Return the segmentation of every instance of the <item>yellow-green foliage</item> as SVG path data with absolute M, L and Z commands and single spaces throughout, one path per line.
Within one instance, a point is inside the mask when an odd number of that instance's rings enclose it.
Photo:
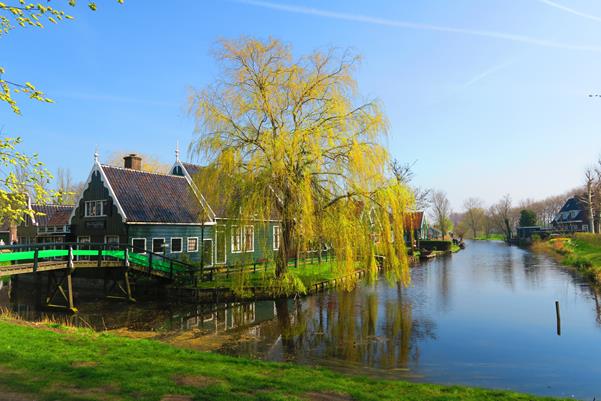
M 216 55 L 221 67 L 221 75 L 215 84 L 191 94 L 191 111 L 196 117 L 198 138 L 191 146 L 191 151 L 208 161 L 208 166 L 196 181 L 209 200 L 229 199 L 229 216 L 236 215 L 240 220 L 277 218 L 282 222 L 282 238 L 278 261 L 278 276 L 286 272 L 286 258 L 298 252 L 328 244 L 335 250 L 338 270 L 351 273 L 357 260 L 363 260 L 372 274 L 376 268 L 374 254 L 382 255 L 388 277 L 393 281 L 409 282 L 408 266 L 403 237 L 403 215 L 412 202 L 412 193 L 402 184 L 389 178 L 388 163 L 389 155 L 382 141 L 387 129 L 387 122 L 378 102 L 360 103 L 353 74 L 358 58 L 347 53 L 341 54 L 334 50 L 320 51 L 295 59 L 289 47 L 274 39 L 263 41 L 250 38 L 223 42 Z
M 51 198 L 54 194 L 47 190 L 45 186 L 52 176 L 43 166 L 41 162 L 37 159 L 37 155 L 29 156 L 17 150 L 18 145 L 22 142 L 20 138 L 0 138 L 0 221 L 4 220 L 21 223 L 27 214 L 33 216 L 34 212 L 28 207 L 28 194 L 35 197 L 31 200 L 43 203 Z

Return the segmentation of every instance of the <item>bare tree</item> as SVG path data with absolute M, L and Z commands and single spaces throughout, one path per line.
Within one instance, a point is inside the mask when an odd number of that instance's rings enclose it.
M 483 206 L 483 202 L 481 199 L 472 197 L 465 200 L 464 205 L 463 204 L 465 211 L 464 216 L 464 220 L 467 226 L 471 231 L 474 239 L 478 236 L 478 232 L 482 227 L 484 223 L 485 212 Z
M 432 192 L 431 199 L 431 205 L 432 209 L 433 217 L 441 232 L 444 239 L 448 231 L 450 224 L 450 216 L 451 210 L 450 203 L 444 191 L 437 190 Z
M 410 163 L 403 163 L 395 159 L 391 162 L 390 167 L 392 172 L 399 183 L 409 186 L 412 190 L 415 200 L 415 208 L 419 210 L 427 209 L 430 205 L 430 201 L 432 190 L 428 188 L 423 188 L 410 185 L 415 175 L 413 171 L 413 167 L 416 162 Z
M 516 222 L 516 215 L 515 211 L 512 207 L 512 200 L 509 194 L 506 194 L 501 200 L 492 206 L 490 210 L 493 221 L 495 225 L 500 231 L 504 233 L 506 240 L 509 241 L 512 239 L 512 232 Z
M 84 183 L 75 183 L 70 170 L 62 168 L 58 168 L 56 178 L 56 189 L 55 202 L 59 205 L 73 205 L 75 202 L 78 195 L 83 189 Z

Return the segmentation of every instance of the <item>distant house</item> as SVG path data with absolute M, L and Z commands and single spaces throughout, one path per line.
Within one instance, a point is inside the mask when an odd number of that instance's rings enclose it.
M 442 232 L 439 230 L 435 228 L 430 226 L 429 228 L 428 226 L 428 239 L 442 239 Z
M 82 193 L 71 214 L 70 219 L 72 236 L 77 242 L 124 243 L 132 245 L 136 252 L 150 251 L 163 254 L 173 258 L 180 258 L 207 266 L 239 262 L 250 262 L 272 257 L 279 247 L 279 223 L 270 221 L 269 228 L 255 221 L 235 222 L 217 214 L 194 185 L 189 171 L 193 165 L 184 165 L 177 157 L 175 167 L 165 174 L 142 172 L 142 160 L 136 154 L 124 157 L 124 167 L 115 167 L 101 164 L 96 159 Z
M 65 242 L 70 240 L 70 228 L 69 217 L 73 210 L 73 206 L 57 205 L 47 205 L 31 204 L 29 208 L 35 212 L 34 217 L 26 216 L 25 220 L 17 228 L 18 240 L 19 244 L 46 243 L 52 243 Z
M 586 204 L 579 197 L 575 196 L 568 199 L 564 205 L 552 221 L 552 225 L 555 229 L 572 232 L 589 232 L 591 225 L 591 221 Z
M 428 239 L 429 231 L 429 225 L 426 217 L 423 211 L 414 211 L 405 213 L 404 220 L 404 228 L 405 244 L 411 244 L 411 241 L 416 241 Z

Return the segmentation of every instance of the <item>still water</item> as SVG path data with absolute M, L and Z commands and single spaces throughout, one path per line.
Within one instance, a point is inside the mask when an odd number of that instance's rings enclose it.
M 562 268 L 551 258 L 497 242 L 469 242 L 466 250 L 452 256 L 433 260 L 413 268 L 411 287 L 402 288 L 382 280 L 372 285 L 362 284 L 352 292 L 332 291 L 297 300 L 191 306 L 141 302 L 131 305 L 109 302 L 94 302 L 79 298 L 80 314 L 71 318 L 77 323 L 101 329 L 127 328 L 132 331 L 150 332 L 152 336 L 180 345 L 235 355 L 329 367 L 341 371 L 384 377 L 449 384 L 462 384 L 589 400 L 601 397 L 601 292 Z M 0 302 L 28 318 L 40 318 L 24 301 L 8 302 L 5 288 L 0 291 Z M 561 304 L 561 335 L 557 334 L 555 300 Z

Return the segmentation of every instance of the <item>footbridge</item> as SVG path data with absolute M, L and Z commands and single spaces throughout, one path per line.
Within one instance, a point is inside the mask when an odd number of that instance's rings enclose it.
M 86 243 L 66 242 L 64 243 L 53 243 L 6 246 L 0 247 L 0 278 L 8 276 L 33 275 L 35 284 L 37 302 L 43 307 L 60 308 L 76 311 L 73 294 L 73 275 L 80 271 L 96 269 L 102 272 L 106 297 L 123 299 L 133 302 L 130 280 L 130 273 L 138 273 L 169 282 L 178 281 L 190 284 L 195 283 L 199 269 L 192 265 L 143 249 L 139 249 L 127 244 Z M 46 291 L 42 292 L 42 281 L 46 282 Z

